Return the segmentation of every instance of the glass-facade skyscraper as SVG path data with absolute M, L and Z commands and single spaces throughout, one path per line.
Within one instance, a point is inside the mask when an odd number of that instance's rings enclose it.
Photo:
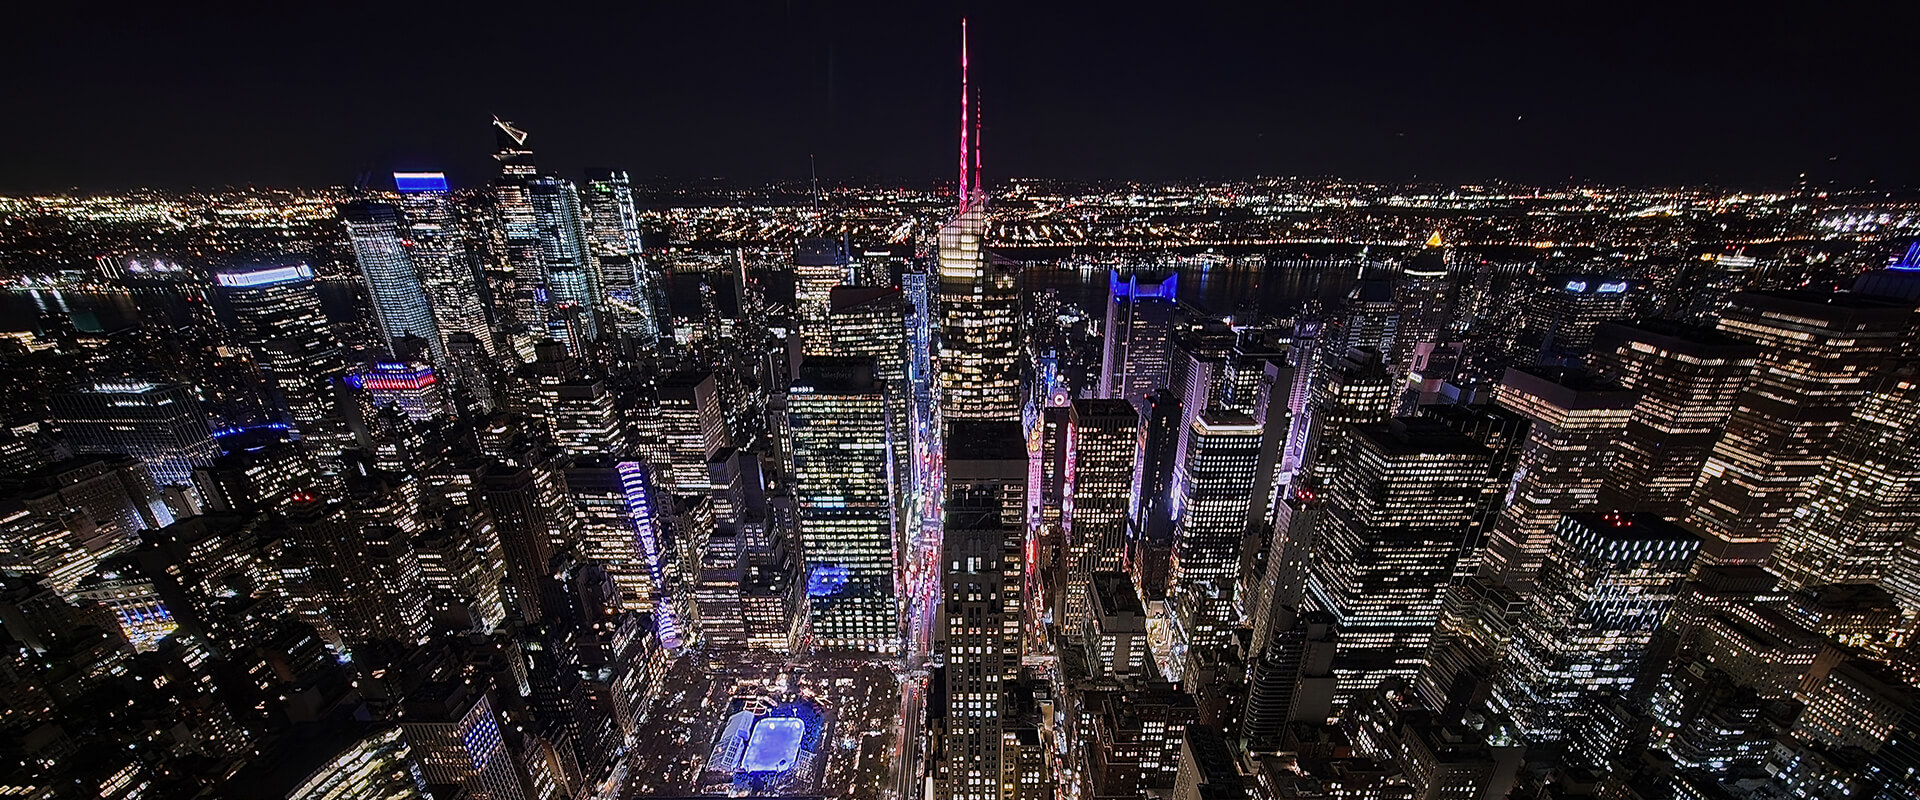
M 893 496 L 896 486 L 889 469 L 886 399 L 871 359 L 814 358 L 806 363 L 788 393 L 787 420 L 792 437 L 793 487 L 806 566 L 807 594 L 812 638 L 819 648 L 894 653 L 900 648 L 900 611 L 896 601 Z
M 450 340 L 463 335 L 490 356 L 498 351 L 483 299 L 482 276 L 478 273 L 468 238 L 459 221 L 445 175 L 438 172 L 396 172 L 393 177 L 400 196 L 408 251 L 421 276 L 434 319 L 443 338 Z
M 435 321 L 419 266 L 415 264 L 403 232 L 406 226 L 397 207 L 385 203 L 357 202 L 343 205 L 340 209 L 360 272 L 367 285 L 371 302 L 382 333 L 396 355 L 405 355 L 401 343 L 411 337 L 422 340 L 433 363 L 446 364 L 445 345 Z

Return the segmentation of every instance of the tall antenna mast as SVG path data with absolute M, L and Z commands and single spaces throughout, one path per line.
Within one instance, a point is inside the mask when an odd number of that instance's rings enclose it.
M 960 211 L 964 213 L 967 209 L 970 201 L 969 182 L 969 171 L 970 151 L 968 135 L 969 118 L 968 54 L 967 31 L 967 21 L 963 16 L 962 23 L 962 46 L 961 59 L 962 75 L 960 141 L 960 169 L 958 195 Z
M 820 198 L 817 175 L 817 171 L 814 154 L 809 154 L 809 162 L 813 211 L 816 217 L 820 215 Z
M 979 203 L 984 203 L 987 196 L 984 186 L 984 180 L 982 168 L 983 138 L 982 122 L 984 107 L 980 90 L 975 90 L 973 115 L 974 137 L 972 144 L 973 154 L 973 167 L 972 190 L 975 200 Z

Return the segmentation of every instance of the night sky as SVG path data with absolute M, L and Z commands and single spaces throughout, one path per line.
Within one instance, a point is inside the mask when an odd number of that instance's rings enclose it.
M 960 15 L 973 19 L 975 79 L 983 94 L 987 174 L 1095 179 L 1312 175 L 1451 181 L 1490 179 L 1790 187 L 1800 179 L 1900 187 L 1920 183 L 1920 116 L 1912 38 L 1920 4 L 1805 4 L 1788 13 L 1761 5 L 1420 3 L 1011 2 L 1007 3 L 637 2 L 583 10 L 554 0 L 434 6 L 392 0 L 382 3 L 254 3 L 207 10 L 166 3 L 49 3 L 10 8 L 0 30 L 7 75 L 0 83 L 0 192 L 235 185 L 342 185 L 397 169 L 444 169 L 467 186 L 492 176 L 490 113 L 527 129 L 543 169 L 578 178 L 585 166 L 623 166 L 638 176 L 718 176 L 751 181 L 805 177 L 811 152 L 824 180 L 876 179 L 928 185 L 953 171 Z

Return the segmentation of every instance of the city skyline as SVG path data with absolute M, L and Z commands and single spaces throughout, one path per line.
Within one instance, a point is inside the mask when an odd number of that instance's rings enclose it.
M 1920 776 L 1920 193 L 1836 188 L 1815 174 L 1771 190 L 1283 178 L 1095 182 L 1007 177 L 1040 137 L 1080 136 L 1086 166 L 1112 141 L 1145 147 L 1130 169 L 1242 160 L 1187 103 L 1232 117 L 1273 87 L 1267 50 L 1243 46 L 1275 13 L 1112 6 L 1100 15 L 872 11 L 849 18 L 803 2 L 662 43 L 655 58 L 749 47 L 774 16 L 780 45 L 708 66 L 719 85 L 767 60 L 825 49 L 828 118 L 895 81 L 910 94 L 879 162 L 943 141 L 944 174 L 921 190 L 817 180 L 752 183 L 636 180 L 628 165 L 578 167 L 610 134 L 563 129 L 555 147 L 517 112 L 472 123 L 493 141 L 487 170 L 385 155 L 351 187 L 0 195 L 0 791 L 35 800 L 683 800 L 721 797 L 877 800 L 1913 800 Z M 1660 30 L 1564 9 L 1458 35 L 1482 13 L 1385 14 L 1373 51 L 1421 41 L 1323 88 L 1413 113 L 1423 107 L 1365 87 L 1383 76 L 1469 116 L 1489 112 L 1443 90 L 1500 55 L 1605 41 L 1662 42 L 1701 20 L 1674 13 Z M 462 46 L 504 91 L 568 66 L 606 112 L 632 53 L 611 23 L 559 50 L 544 10 L 524 10 L 508 47 Z M 389 88 L 430 104 L 457 96 L 426 34 L 387 40 L 388 61 L 327 61 L 329 80 L 372 106 Z M 1103 96 L 1031 80 L 1145 22 L 1166 46 L 1155 58 L 1102 52 L 1101 90 L 1192 87 L 1178 98 L 1136 97 L 1137 126 L 1073 114 Z M 1595 56 L 1474 89 L 1517 103 L 1546 86 L 1596 108 Z M 952 37 L 914 51 L 959 67 L 836 80 L 934 26 Z M 785 141 L 711 139 L 770 160 L 839 131 L 798 113 L 779 120 Z M 1822 29 L 1746 19 L 1721 29 L 1755 47 L 1816 45 Z M 1721 150 L 1778 167 L 1809 141 L 1782 132 Z M 319 39 L 336 13 L 411 33 L 407 13 L 297 8 Z M 1604 153 L 1655 169 L 1688 146 L 1645 136 Z M 273 159 L 294 175 L 356 146 L 344 142 Z M 940 97 L 944 131 L 916 138 L 908 108 Z M 1316 69 L 1363 52 L 1320 41 L 1295 53 Z M 1480 38 L 1584 21 L 1589 25 L 1488 49 Z M 896 34 L 849 55 L 842 44 L 874 24 Z M 754 98 L 717 92 L 704 105 L 723 118 Z M 280 87 L 324 110 L 332 88 Z M 1440 162 L 1471 170 L 1478 157 L 1441 147 Z M 1491 135 L 1516 164 L 1543 156 Z M 1859 85 L 1823 99 L 1857 111 Z

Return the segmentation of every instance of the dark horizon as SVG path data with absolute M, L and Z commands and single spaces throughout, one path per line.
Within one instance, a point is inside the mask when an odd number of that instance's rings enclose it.
M 759 183 L 806 179 L 810 153 L 825 184 L 850 184 L 872 175 L 901 186 L 948 181 L 956 148 L 959 18 L 973 19 L 973 82 L 981 90 L 988 183 L 1014 176 L 1102 182 L 1321 175 L 1376 182 L 1737 186 L 1782 189 L 1799 183 L 1897 189 L 1920 183 L 1920 164 L 1905 140 L 1920 114 L 1884 88 L 1903 75 L 1907 8 L 1801 17 L 1686 6 L 1639 14 L 1581 9 L 1438 8 L 1289 10 L 1219 6 L 1172 18 L 1148 3 L 1031 7 L 993 2 L 911 6 L 794 2 L 748 4 L 736 14 L 677 5 L 573 12 L 515 6 L 272 8 L 246 16 L 123 5 L 25 9 L 0 39 L 19 58 L 0 144 L 12 157 L 0 169 L 0 192 L 109 191 L 134 188 L 347 186 L 403 169 L 439 169 L 469 188 L 492 178 L 490 113 L 528 129 L 541 170 L 576 178 L 589 166 L 617 166 L 637 175 Z

